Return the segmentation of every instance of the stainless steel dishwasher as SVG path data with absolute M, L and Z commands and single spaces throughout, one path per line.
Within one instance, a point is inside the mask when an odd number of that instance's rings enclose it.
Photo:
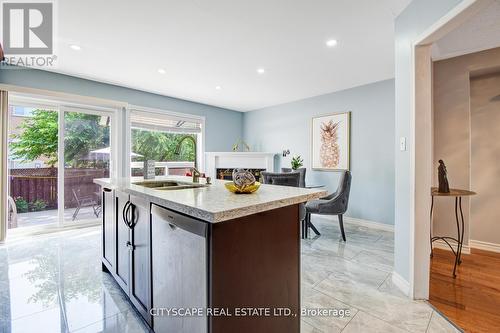
M 152 269 L 153 311 L 164 314 L 153 316 L 153 328 L 156 333 L 170 332 L 183 333 L 203 333 L 208 331 L 208 322 L 206 316 L 186 316 L 179 312 L 199 307 L 205 311 L 207 304 L 207 252 L 206 245 L 208 228 L 206 223 L 153 204 L 151 209 L 152 219 L 151 231 L 152 237 Z M 178 311 L 177 315 L 173 314 L 174 309 Z M 166 312 L 170 310 L 170 316 Z

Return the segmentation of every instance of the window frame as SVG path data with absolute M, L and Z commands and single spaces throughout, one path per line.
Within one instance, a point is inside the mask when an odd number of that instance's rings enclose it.
M 163 109 L 145 107 L 129 104 L 125 111 L 125 138 L 126 142 L 125 147 L 125 151 L 123 163 L 124 167 L 123 174 L 127 177 L 131 177 L 131 159 L 130 155 L 131 149 L 131 133 L 132 127 L 131 118 L 131 114 L 135 111 L 168 117 L 177 120 L 182 120 L 200 123 L 201 129 L 200 133 L 196 136 L 197 140 L 197 145 L 196 160 L 198 168 L 201 172 L 204 172 L 205 162 L 204 155 L 205 157 L 205 122 L 206 118 L 203 116 L 176 112 Z
M 28 115 L 24 113 L 25 114 L 17 114 L 15 111 L 17 106 L 18 107 L 22 107 L 23 109 L 27 108 L 36 109 L 36 108 L 29 106 L 23 106 L 11 104 L 12 105 L 9 105 L 13 107 L 13 111 L 11 116 L 17 117 L 21 117 L 26 118 L 32 117 L 32 113 Z
M 65 112 L 78 112 L 82 113 L 109 117 L 111 118 L 110 133 L 110 148 L 112 152 L 109 166 L 110 178 L 116 178 L 120 171 L 117 167 L 118 157 L 122 152 L 117 143 L 121 133 L 119 123 L 121 122 L 120 115 L 120 108 L 68 101 L 33 94 L 27 95 L 13 91 L 9 91 L 9 97 L 8 106 L 14 106 L 31 107 L 35 109 L 43 109 L 57 112 L 58 116 L 58 159 L 57 163 L 58 173 L 57 189 L 58 197 L 58 216 L 57 227 L 64 227 L 73 224 L 65 220 L 64 212 L 65 196 L 65 179 L 64 175 L 65 167 L 64 155 L 65 143 Z M 21 116 L 12 114 L 12 116 L 21 117 L 30 117 L 28 116 Z M 41 229 L 46 228 L 41 225 Z M 47 228 L 51 227 L 50 223 Z

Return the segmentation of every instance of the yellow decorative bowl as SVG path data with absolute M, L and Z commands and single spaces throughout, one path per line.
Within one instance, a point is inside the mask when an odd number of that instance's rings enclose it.
M 237 188 L 233 182 L 228 182 L 224 184 L 226 185 L 225 186 L 230 192 L 238 194 L 249 194 L 257 191 L 259 188 L 261 184 L 259 182 L 255 182 L 253 185 L 249 185 L 245 187 L 242 189 Z

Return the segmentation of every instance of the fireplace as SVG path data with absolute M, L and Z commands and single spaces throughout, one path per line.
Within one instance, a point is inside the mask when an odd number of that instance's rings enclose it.
M 218 168 L 217 171 L 217 179 L 226 180 L 232 180 L 232 173 L 234 169 L 235 168 Z M 261 177 L 261 173 L 262 171 L 266 171 L 266 169 L 244 169 L 250 171 L 254 176 L 257 181 L 260 181 Z
M 276 154 L 274 153 L 258 152 L 207 152 L 205 155 L 206 158 L 205 163 L 205 173 L 214 179 L 221 179 L 232 180 L 232 171 L 235 169 L 246 169 L 251 171 L 256 177 L 256 179 L 260 179 L 261 172 L 266 171 L 275 172 L 274 161 Z

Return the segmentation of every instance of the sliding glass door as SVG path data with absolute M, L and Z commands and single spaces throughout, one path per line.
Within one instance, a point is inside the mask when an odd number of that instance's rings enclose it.
M 65 223 L 90 222 L 100 217 L 101 211 L 101 195 L 99 186 L 92 181 L 97 178 L 108 178 L 110 174 L 113 150 L 111 148 L 111 126 L 112 114 L 90 110 L 63 108 L 63 117 L 64 157 L 62 166 L 63 171 L 64 201 L 64 210 L 63 219 Z
M 98 222 L 101 215 L 101 198 L 99 187 L 92 182 L 96 178 L 106 178 L 112 176 L 114 163 L 114 142 L 113 138 L 116 112 L 111 109 L 105 109 L 90 107 L 78 107 L 56 102 L 31 98 L 12 96 L 9 107 L 8 168 L 8 211 L 7 226 L 9 231 L 24 229 L 29 226 L 43 228 L 48 225 L 66 225 L 81 222 Z
M 8 143 L 8 206 L 7 229 L 11 230 L 28 227 L 55 224 L 59 223 L 58 208 L 58 152 L 59 148 L 58 139 L 58 132 L 59 124 L 57 107 L 34 103 L 18 102 L 10 104 L 8 108 L 9 116 Z

